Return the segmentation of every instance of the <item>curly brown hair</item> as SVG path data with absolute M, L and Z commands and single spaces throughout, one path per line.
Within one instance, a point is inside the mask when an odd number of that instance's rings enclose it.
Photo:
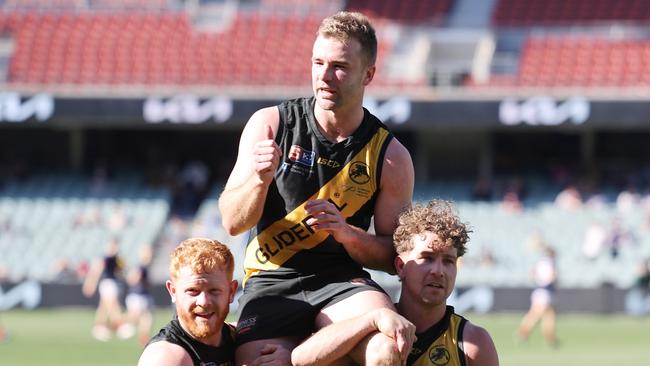
M 361 13 L 354 12 L 341 11 L 324 19 L 320 25 L 317 34 L 328 38 L 330 37 L 346 44 L 351 39 L 356 39 L 362 47 L 362 51 L 365 56 L 366 65 L 370 66 L 375 64 L 377 55 L 377 40 L 375 31 L 368 18 Z
M 398 254 L 401 254 L 412 250 L 414 246 L 413 240 L 413 236 L 427 232 L 431 232 L 437 235 L 442 246 L 452 246 L 456 248 L 458 257 L 464 255 L 466 251 L 466 244 L 469 238 L 468 235 L 471 231 L 465 223 L 461 222 L 452 203 L 448 201 L 440 200 L 431 200 L 425 205 L 417 204 L 401 213 L 398 219 L 398 226 L 395 231 L 393 237 L 395 248 Z
M 172 278 L 176 279 L 181 268 L 185 266 L 190 266 L 194 273 L 204 273 L 216 269 L 225 270 L 229 280 L 232 280 L 234 267 L 234 259 L 232 254 L 227 246 L 219 241 L 203 238 L 190 238 L 181 242 L 170 255 L 170 273 Z

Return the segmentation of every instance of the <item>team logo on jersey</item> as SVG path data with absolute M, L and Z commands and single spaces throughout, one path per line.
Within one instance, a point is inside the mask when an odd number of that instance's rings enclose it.
M 350 179 L 354 182 L 361 185 L 367 183 L 370 179 L 368 167 L 364 162 L 356 161 L 351 164 L 349 174 Z
M 292 145 L 289 151 L 288 158 L 291 161 L 310 167 L 314 165 L 315 157 L 315 152 L 306 150 L 301 147 L 297 145 Z
M 429 359 L 434 365 L 439 366 L 447 365 L 451 361 L 451 356 L 449 352 L 444 345 L 438 345 L 431 348 L 428 354 Z

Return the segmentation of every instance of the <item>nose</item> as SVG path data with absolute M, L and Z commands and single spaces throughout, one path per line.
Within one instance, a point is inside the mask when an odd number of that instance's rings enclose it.
M 333 69 L 329 64 L 325 63 L 324 63 L 320 65 L 319 64 L 316 71 L 318 79 L 323 81 L 327 81 L 332 79 L 332 73 Z
M 196 304 L 202 306 L 208 305 L 210 301 L 209 298 L 208 294 L 205 292 L 201 292 L 196 298 Z
M 442 260 L 438 258 L 433 261 L 432 262 L 429 270 L 432 275 L 442 276 L 444 272 L 443 269 L 443 265 Z

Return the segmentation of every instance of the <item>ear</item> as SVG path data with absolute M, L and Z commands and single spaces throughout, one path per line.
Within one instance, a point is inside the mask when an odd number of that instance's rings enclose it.
M 175 303 L 176 300 L 175 295 L 176 289 L 174 284 L 171 280 L 167 280 L 165 284 L 166 286 L 166 288 L 170 295 L 172 303 Z
M 375 64 L 371 66 L 367 67 L 365 74 L 363 83 L 366 87 L 373 79 L 375 74 L 376 68 Z
M 400 282 L 403 278 L 403 271 L 405 263 L 403 259 L 402 259 L 400 255 L 397 255 L 394 260 L 394 266 L 396 270 L 398 276 L 400 280 Z
M 231 303 L 234 301 L 234 297 L 236 293 L 238 286 L 238 281 L 236 280 L 232 280 L 230 284 L 230 290 L 231 290 L 229 299 L 229 303 Z

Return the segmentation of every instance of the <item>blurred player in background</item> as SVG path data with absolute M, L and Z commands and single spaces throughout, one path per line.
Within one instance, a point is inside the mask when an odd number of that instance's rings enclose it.
M 152 250 L 151 246 L 145 245 L 140 248 L 138 267 L 130 271 L 127 280 L 129 287 L 125 301 L 127 310 L 127 318 L 130 324 L 134 324 L 137 331 L 138 342 L 144 347 L 151 336 L 151 330 L 153 319 L 153 299 L 150 292 L 149 273 L 149 267 L 152 257 Z
M 229 249 L 223 244 L 214 240 L 199 238 L 192 238 L 183 241 L 171 254 L 170 269 L 170 279 L 166 281 L 166 287 L 176 308 L 176 316 L 152 338 L 142 353 L 138 365 L 234 365 L 234 327 L 224 322 L 229 311 L 229 305 L 233 300 L 238 284 L 233 278 L 234 259 Z
M 0 321 L 0 343 L 5 342 L 3 341 L 7 340 L 8 336 L 7 332 L 2 323 Z
M 375 310 L 354 318 L 325 327 L 292 351 L 293 365 L 328 365 L 335 361 L 339 364 L 345 364 L 345 359 L 341 359 L 353 346 L 371 332 L 378 331 L 392 338 L 397 336 L 397 328 L 406 326 L 413 322 L 416 339 L 405 365 L 427 366 L 435 365 L 459 366 L 463 365 L 495 366 L 499 364 L 496 348 L 489 333 L 484 329 L 471 323 L 463 317 L 455 313 L 453 307 L 447 305 L 447 300 L 455 286 L 458 260 L 465 252 L 469 231 L 453 210 L 453 206 L 449 202 L 434 200 L 425 205 L 418 205 L 402 214 L 394 236 L 396 249 L 398 254 L 395 263 L 398 275 L 402 283 L 400 299 L 397 308 L 402 316 L 390 310 L 384 309 Z M 403 365 L 399 361 L 393 365 Z
M 529 311 L 526 313 L 520 324 L 518 331 L 518 337 L 523 341 L 527 340 L 536 324 L 541 321 L 541 328 L 542 334 L 547 344 L 553 347 L 557 347 L 556 328 L 556 313 L 554 305 L 554 297 L 557 278 L 556 257 L 555 250 L 546 243 L 541 248 L 543 255 L 534 266 L 532 273 L 536 286 L 531 295 L 531 303 Z
M 119 248 L 118 240 L 112 239 L 108 242 L 106 249 L 105 256 L 94 261 L 87 275 L 83 284 L 82 291 L 85 296 L 90 297 L 94 295 L 95 291 L 99 291 L 99 302 L 96 310 L 95 321 L 92 331 L 92 336 L 101 341 L 106 341 L 110 339 L 114 331 L 119 331 L 123 324 L 123 320 L 122 308 L 120 302 L 120 295 L 122 284 L 122 280 L 123 260 L 118 256 Z M 128 324 L 121 331 L 128 335 Z
M 240 313 L 237 331 L 237 364 L 250 364 L 270 341 L 291 349 L 317 328 L 380 308 L 395 309 L 390 299 L 362 267 L 392 271 L 395 254 L 391 235 L 397 224 L 398 213 L 411 204 L 414 177 L 413 166 L 409 153 L 378 119 L 362 107 L 365 88 L 374 78 L 377 42 L 374 30 L 366 17 L 358 13 L 340 12 L 323 20 L 314 43 L 312 57 L 312 84 L 314 96 L 286 101 L 278 106 L 261 109 L 253 114 L 242 133 L 237 160 L 219 202 L 223 225 L 232 236 L 252 229 L 252 239 L 246 248 L 244 293 L 240 299 Z M 395 348 L 395 340 L 375 332 L 366 349 L 390 350 Z M 366 363 L 366 357 L 382 358 L 384 353 L 357 349 L 355 355 L 356 362 Z M 367 233 L 373 214 L 375 234 Z M 408 353 L 408 348 L 400 343 L 402 358 Z

